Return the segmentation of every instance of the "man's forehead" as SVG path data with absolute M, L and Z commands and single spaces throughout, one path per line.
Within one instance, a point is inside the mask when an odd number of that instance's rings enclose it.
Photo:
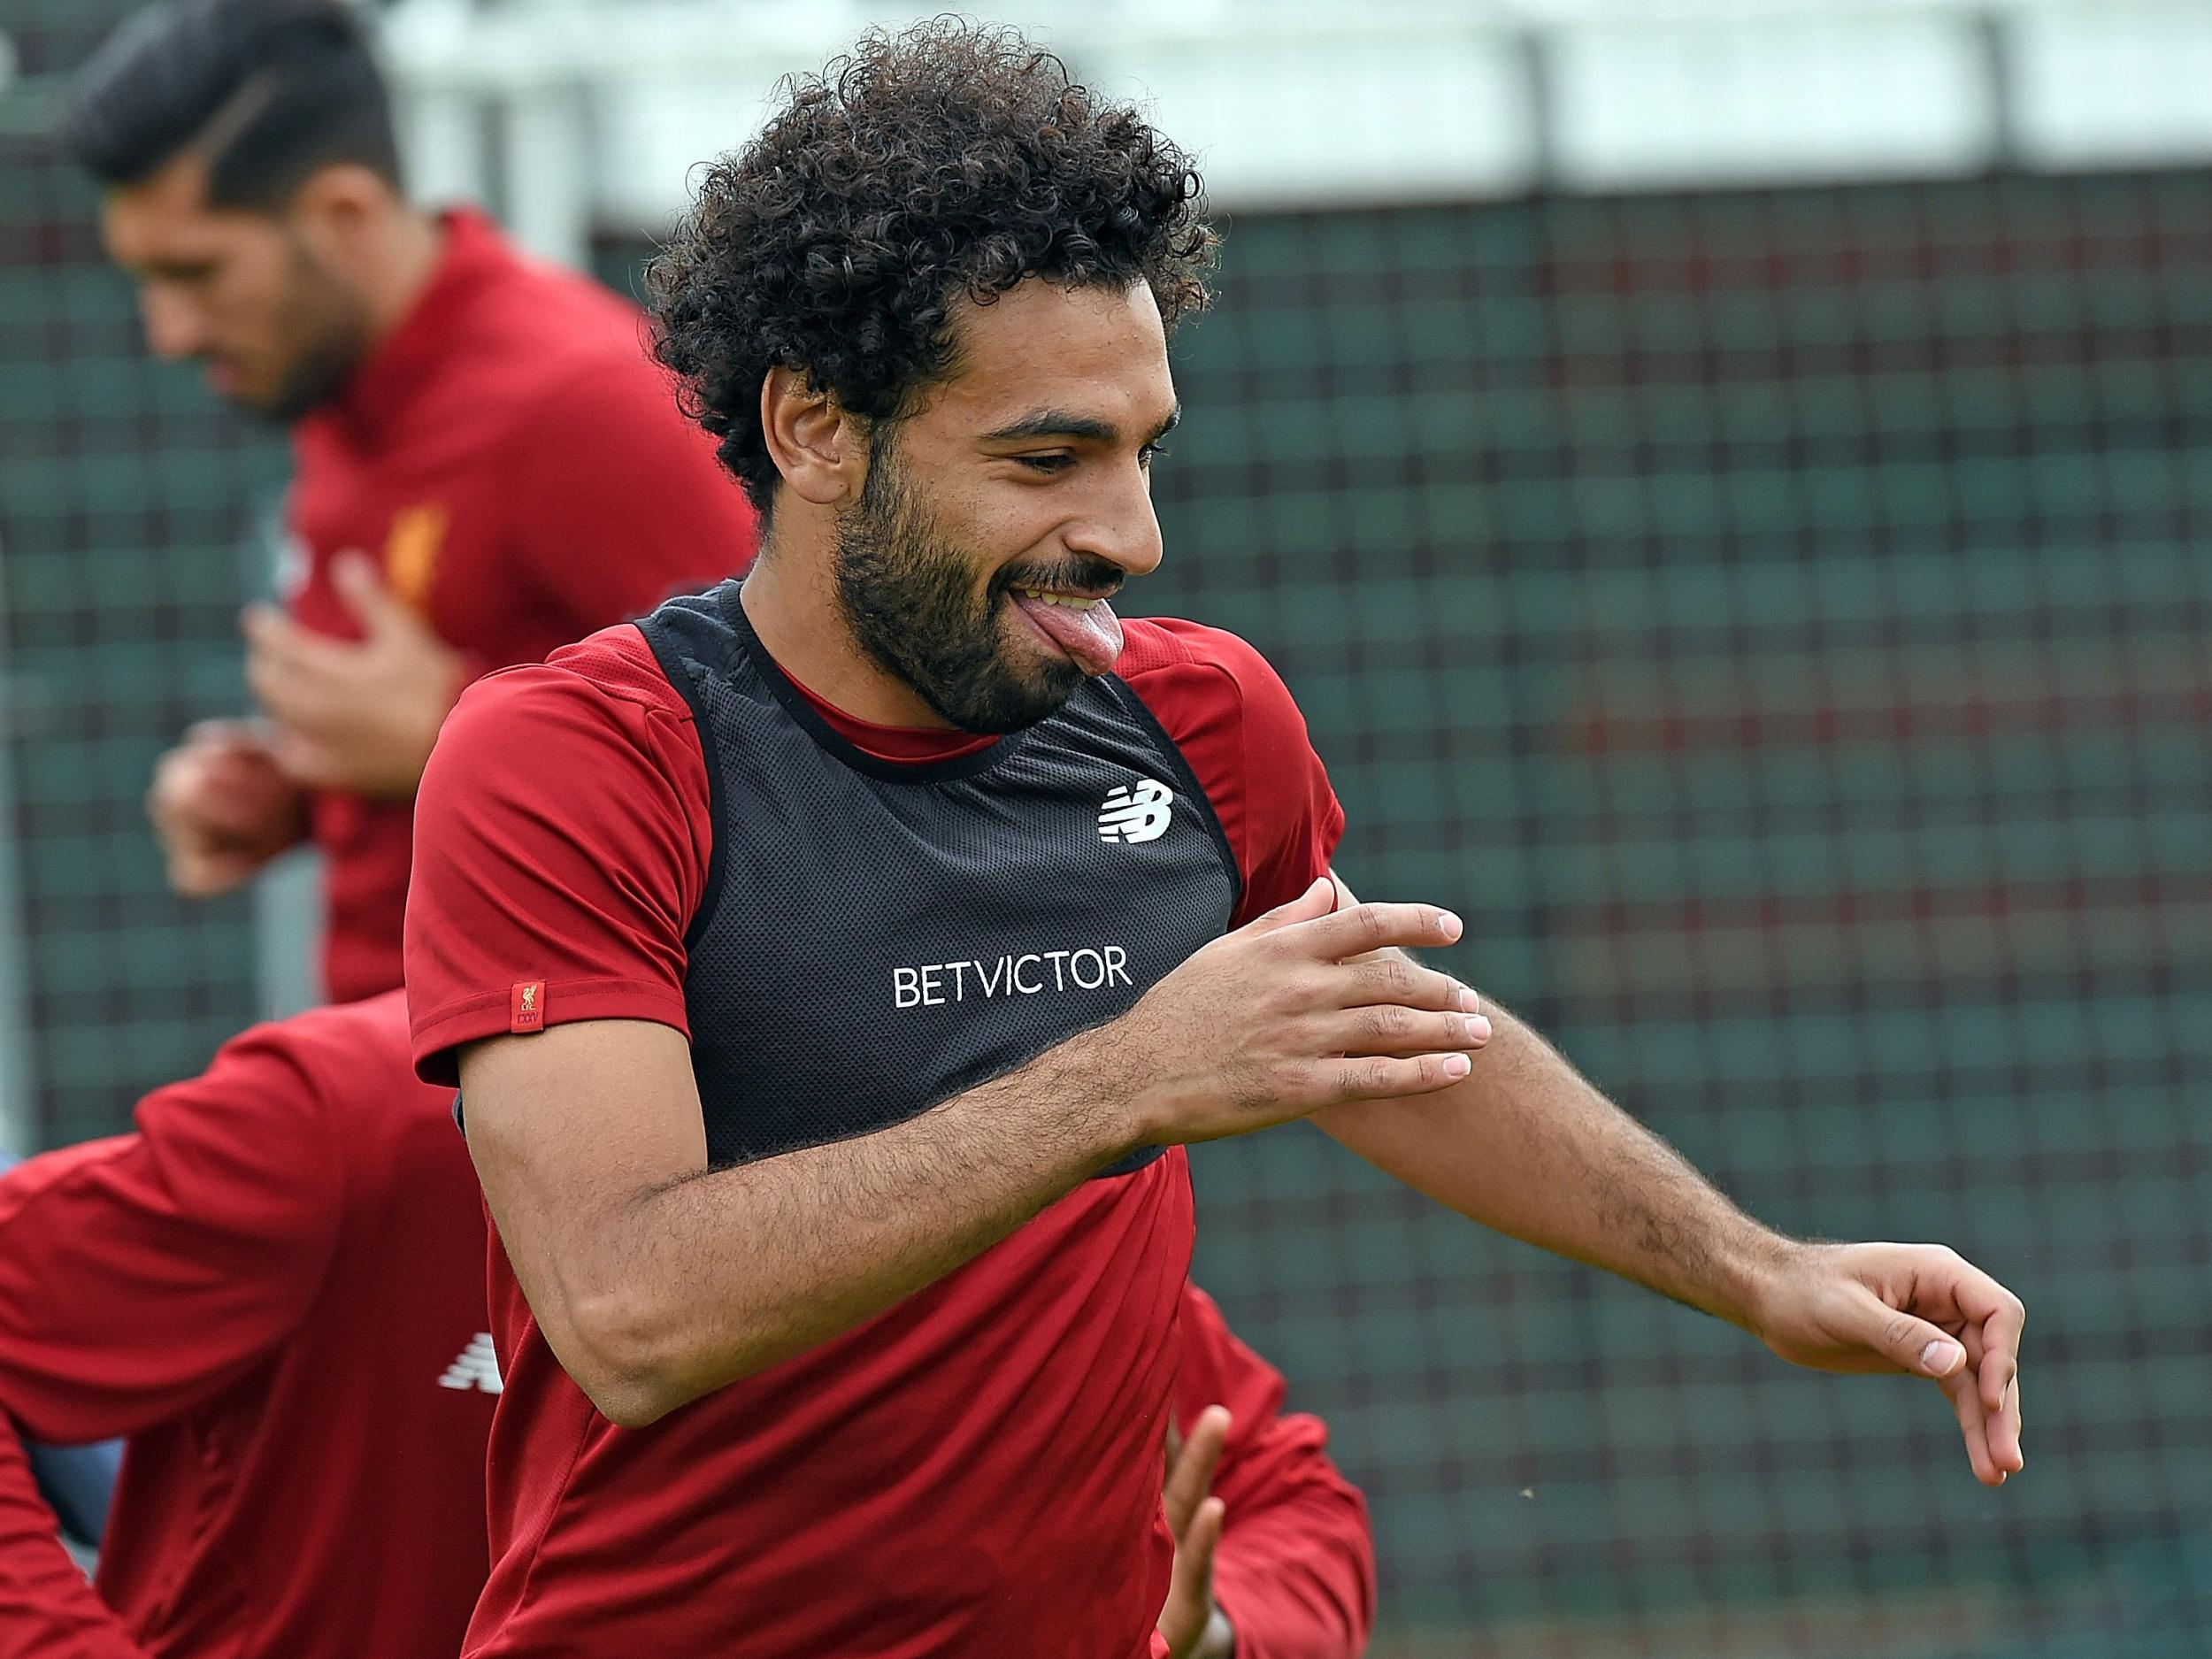
M 142 179 L 110 188 L 102 200 L 102 219 L 117 257 L 131 263 L 133 256 L 147 257 L 168 251 L 180 242 L 196 245 L 210 239 L 227 217 L 208 207 L 209 169 L 204 156 L 187 150 Z
M 1148 287 L 1141 282 L 1125 289 L 1086 286 L 1071 288 L 1032 278 L 986 305 L 964 305 L 955 319 L 959 349 L 956 373 L 944 388 L 947 403 L 987 430 L 995 430 L 1041 408 L 1078 409 L 1113 424 L 1150 430 L 1172 413 L 1175 399 L 1160 313 Z

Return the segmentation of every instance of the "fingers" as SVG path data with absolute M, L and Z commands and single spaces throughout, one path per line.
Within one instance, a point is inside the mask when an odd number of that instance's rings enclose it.
M 236 888 L 251 877 L 260 862 L 247 854 L 213 852 L 172 846 L 166 862 L 166 872 L 172 890 L 181 897 L 196 898 L 213 896 Z
M 2002 1486 L 2007 1475 L 1993 1455 L 1989 1440 L 1989 1419 L 1982 1406 L 1971 1371 L 1962 1368 L 1942 1381 L 1939 1386 L 1953 1402 L 1973 1472 L 1983 1484 L 1992 1486 Z
M 1225 1503 L 1221 1498 L 1210 1496 L 1202 1501 L 1187 1530 L 1180 1535 L 1176 1563 L 1177 1575 L 1204 1598 L 1211 1599 L 1210 1577 L 1225 1520 Z
M 275 764 L 288 780 L 306 789 L 344 787 L 349 780 L 338 751 L 330 744 L 318 740 L 307 729 L 288 726 L 279 728 L 271 740 L 270 750 Z
M 362 627 L 365 638 L 371 638 L 393 629 L 421 630 L 421 620 L 388 588 L 376 565 L 363 555 L 350 554 L 339 557 L 333 565 L 332 580 L 340 598 Z
M 1275 933 L 1294 924 L 1328 915 L 1334 902 L 1334 890 L 1329 877 L 1316 879 L 1299 897 L 1264 913 L 1249 923 L 1246 931 L 1255 933 Z
M 1344 1007 L 1395 1004 L 1412 1009 L 1458 1011 L 1471 1015 L 1482 1012 L 1481 999 L 1472 988 L 1450 975 L 1420 965 L 1399 952 L 1390 950 L 1362 962 L 1346 971 Z
M 240 753 L 258 753 L 265 746 L 265 731 L 260 723 L 248 719 L 226 718 L 198 720 L 187 727 L 180 741 L 180 747 Z
M 1202 1411 L 1178 1448 L 1173 1448 L 1162 1498 L 1170 1528 L 1181 1540 L 1204 1504 L 1231 1426 L 1231 1414 L 1222 1406 L 1213 1405 Z
M 1448 1052 L 1401 1057 L 1372 1056 L 1347 1057 L 1322 1063 L 1318 1090 L 1321 1105 L 1406 1097 L 1433 1093 L 1465 1079 L 1472 1066 L 1465 1052 Z
M 1989 1465 L 1999 1479 L 2024 1467 L 2018 1415 L 2018 1352 L 2026 1313 L 2020 1299 L 1997 1280 L 1947 1248 L 1913 1246 L 1913 1278 L 1916 1304 L 1931 1312 L 1955 1310 L 1966 1362 L 1960 1379 L 1971 1392 L 1983 1428 Z
M 1988 1444 L 1993 1461 L 2002 1472 L 2019 1472 L 2024 1466 L 2019 1402 L 2017 1356 L 2025 1311 L 2018 1298 L 1985 1274 L 1968 1266 L 1967 1271 L 1981 1283 L 1962 1287 L 1960 1300 L 1970 1314 L 1985 1302 L 1990 1310 L 1978 1325 L 1968 1325 L 1969 1347 L 1980 1350 L 1973 1356 L 1979 1402 L 1988 1420 Z
M 1458 941 L 1463 930 L 1460 918 L 1449 911 L 1427 904 L 1363 903 L 1298 925 L 1298 946 L 1321 960 L 1340 962 L 1393 947 L 1413 949 L 1448 945 Z
M 273 609 L 264 605 L 250 608 L 242 625 L 248 642 L 247 679 L 254 696 L 274 718 L 288 724 L 311 724 L 330 699 L 330 648 Z
M 1488 1019 L 1476 1013 L 1419 1011 L 1394 1002 L 1348 1010 L 1324 1023 L 1324 1042 L 1330 1050 L 1353 1056 L 1405 1056 L 1479 1049 L 1488 1042 L 1493 1033 Z
M 273 605 L 257 603 L 246 608 L 241 618 L 241 630 L 252 657 L 263 660 L 269 665 L 305 672 L 319 667 L 337 654 L 357 647 L 320 635 L 303 626 Z

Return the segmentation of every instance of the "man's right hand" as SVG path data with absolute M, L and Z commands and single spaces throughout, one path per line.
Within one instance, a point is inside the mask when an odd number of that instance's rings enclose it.
M 166 858 L 172 889 L 185 896 L 202 897 L 226 892 L 243 883 L 264 864 L 304 837 L 307 832 L 305 794 L 280 771 L 256 726 L 247 721 L 204 721 L 188 729 L 182 742 L 160 757 L 146 804 Z
M 1334 884 L 1322 878 L 1299 898 L 1208 944 L 1155 985 L 1125 1016 L 1082 1040 L 1108 1044 L 1113 1056 L 1106 1074 L 1127 1081 L 1139 1145 L 1199 1141 L 1248 1133 L 1338 1103 L 1428 1094 L 1463 1079 L 1492 1030 L 1475 992 L 1450 976 L 1417 964 L 1394 949 L 1448 945 L 1461 935 L 1458 918 L 1425 904 L 1358 904 L 1337 912 Z

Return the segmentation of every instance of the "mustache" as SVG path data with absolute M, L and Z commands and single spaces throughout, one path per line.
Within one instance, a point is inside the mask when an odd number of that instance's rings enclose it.
M 1079 556 L 1068 561 L 1053 565 L 1029 565 L 1002 569 L 992 579 L 991 592 L 995 601 L 1012 588 L 1020 587 L 1079 594 L 1087 597 L 1110 598 L 1125 583 L 1126 572 L 1110 561 L 1096 556 Z

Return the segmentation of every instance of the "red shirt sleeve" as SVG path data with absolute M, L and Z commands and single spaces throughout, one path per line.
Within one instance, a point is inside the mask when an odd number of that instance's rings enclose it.
M 13 1659 L 148 1659 L 148 1655 L 98 1594 L 60 1542 L 55 1516 L 37 1490 L 23 1448 L 12 1424 L 0 1415 L 0 1651 Z
M 1232 1413 L 1232 1429 L 1211 1488 L 1225 1505 L 1225 1528 L 1215 1560 L 1215 1596 L 1235 1630 L 1237 1659 L 1355 1659 L 1365 1650 L 1374 1615 L 1376 1565 L 1365 1500 L 1325 1456 L 1326 1426 L 1312 1415 L 1282 1413 L 1286 1389 L 1281 1375 L 1231 1333 L 1215 1303 L 1194 1286 L 1187 1286 L 1180 1317 L 1184 1351 L 1175 1394 L 1175 1418 L 1187 1425 L 1210 1405 L 1225 1404 Z
M 342 1217 L 343 1160 L 319 1087 L 292 1056 L 278 1027 L 257 1027 L 225 1046 L 202 1077 L 157 1090 L 139 1105 L 136 1133 L 39 1156 L 0 1177 L 0 1407 L 35 1439 L 71 1444 L 130 1433 L 177 1415 L 221 1389 L 279 1348 L 319 1291 Z
M 1281 679 L 1255 649 L 1233 634 L 1194 623 L 1164 618 L 1130 620 L 1119 672 L 1175 741 L 1211 803 L 1244 878 L 1245 889 L 1231 926 L 1237 926 L 1297 897 L 1327 870 L 1344 828 L 1344 815 L 1311 742 L 1302 716 Z
M 573 641 L 615 622 L 643 615 L 675 594 L 699 590 L 748 566 L 757 542 L 757 519 L 739 483 L 716 459 L 712 440 L 678 410 L 674 386 L 645 365 L 612 358 L 573 380 L 525 426 L 507 463 L 504 492 L 516 517 L 511 565 L 516 580 L 538 595 L 549 614 L 569 619 L 563 638 Z
M 630 1018 L 657 1021 L 687 1033 L 684 933 L 703 891 L 712 839 L 709 780 L 690 713 L 634 627 L 624 625 L 554 654 L 546 664 L 495 673 L 468 689 L 442 729 L 419 792 L 405 933 L 405 969 L 416 1065 L 426 1081 L 457 1081 L 456 1046 L 491 1035 L 585 1019 Z

